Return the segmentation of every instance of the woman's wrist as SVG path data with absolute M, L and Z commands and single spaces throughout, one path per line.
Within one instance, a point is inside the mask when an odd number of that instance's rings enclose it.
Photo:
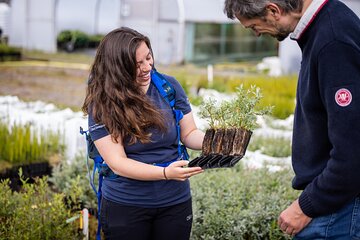
M 165 180 L 168 180 L 166 173 L 166 167 L 163 167 L 163 175 Z

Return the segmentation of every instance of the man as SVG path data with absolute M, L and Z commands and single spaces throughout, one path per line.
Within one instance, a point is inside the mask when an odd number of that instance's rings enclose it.
M 281 41 L 289 36 L 298 43 L 302 51 L 302 60 L 297 89 L 297 101 L 294 118 L 292 162 L 295 173 L 293 181 L 293 188 L 303 190 L 298 199 L 279 215 L 278 223 L 281 230 L 293 236 L 297 239 L 360 239 L 360 55 L 360 20 L 351 10 L 338 0 L 225 0 L 225 10 L 228 17 L 232 19 L 237 18 L 245 28 L 251 28 L 257 36 L 268 34 Z

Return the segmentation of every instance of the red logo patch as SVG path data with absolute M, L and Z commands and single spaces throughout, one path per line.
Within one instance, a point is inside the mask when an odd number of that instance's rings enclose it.
M 337 91 L 335 95 L 335 100 L 338 105 L 342 107 L 346 107 L 347 106 L 351 103 L 352 99 L 352 95 L 350 91 L 348 89 L 344 88 L 342 88 Z

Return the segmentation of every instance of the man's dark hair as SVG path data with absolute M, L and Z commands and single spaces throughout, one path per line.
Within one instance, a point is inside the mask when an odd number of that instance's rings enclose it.
M 273 3 L 279 6 L 283 10 L 287 13 L 288 12 L 301 12 L 303 4 L 303 0 L 225 0 L 224 13 L 231 19 L 235 19 L 236 15 L 245 17 L 249 19 L 258 17 L 262 17 L 266 15 L 266 8 L 269 3 Z

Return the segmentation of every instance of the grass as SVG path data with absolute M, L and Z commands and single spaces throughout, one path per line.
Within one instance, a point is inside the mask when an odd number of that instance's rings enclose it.
M 55 62 L 75 63 L 90 64 L 93 62 L 94 57 L 88 54 L 82 53 L 83 52 L 68 53 L 64 52 L 52 53 L 47 53 L 39 51 L 22 50 L 23 59 L 28 60 L 46 61 Z

